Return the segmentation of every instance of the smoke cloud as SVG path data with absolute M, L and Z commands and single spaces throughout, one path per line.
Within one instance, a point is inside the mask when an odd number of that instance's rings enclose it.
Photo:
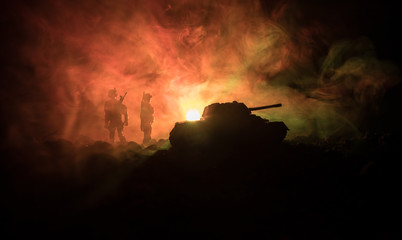
M 15 3 L 6 10 L 16 14 L 8 14 L 2 24 L 7 25 L 6 35 L 12 40 L 3 44 L 8 59 L 2 61 L 2 73 L 7 85 L 2 91 L 3 111 L 7 113 L 5 139 L 12 142 L 59 137 L 74 141 L 83 136 L 98 140 L 107 140 L 107 132 L 103 127 L 104 114 L 103 107 L 109 89 L 116 88 L 120 96 L 127 92 L 125 103 L 128 108 L 129 126 L 124 129 L 127 140 L 141 142 L 142 136 L 139 115 L 142 92 L 150 92 L 153 97 L 151 103 L 155 109 L 155 121 L 153 125 L 153 138 L 167 138 L 176 121 L 184 121 L 187 109 L 196 108 L 201 112 L 205 106 L 214 102 L 240 101 L 251 107 L 278 103 L 282 103 L 283 108 L 260 111 L 255 113 L 271 120 L 284 121 L 290 130 L 288 138 L 311 135 L 326 138 L 338 134 L 358 134 L 370 125 L 366 118 L 379 114 L 378 103 L 387 91 L 399 83 L 399 71 L 395 64 L 376 58 L 376 45 L 366 36 L 356 36 L 338 38 L 334 33 L 343 29 L 330 29 L 323 23 L 312 20 L 297 2 L 287 1 L 275 1 L 268 3 L 261 1 L 120 0 L 116 1 L 50 1 L 44 0 L 33 3 Z

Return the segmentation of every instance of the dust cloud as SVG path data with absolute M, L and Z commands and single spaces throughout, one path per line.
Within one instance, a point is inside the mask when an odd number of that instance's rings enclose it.
M 271 120 L 285 121 L 290 130 L 288 138 L 311 135 L 327 138 L 335 134 L 358 134 L 365 130 L 362 126 L 370 126 L 366 116 L 376 116 L 376 107 L 386 91 L 399 83 L 399 70 L 393 62 L 377 59 L 376 47 L 369 37 L 357 36 L 338 38 L 333 32 L 342 32 L 343 28 L 331 29 L 324 23 L 312 20 L 297 1 L 230 1 L 148 0 L 88 1 L 51 1 L 43 0 L 34 2 L 17 2 L 8 7 L 9 15 L 6 20 L 8 38 L 13 40 L 5 44 L 7 59 L 2 65 L 7 87 L 2 90 L 2 101 L 10 103 L 3 109 L 11 115 L 5 122 L 7 129 L 4 133 L 6 139 L 11 142 L 58 137 L 74 141 L 84 137 L 107 141 L 107 131 L 103 127 L 104 116 L 103 107 L 109 89 L 116 88 L 120 96 L 127 92 L 125 103 L 128 108 L 129 126 L 124 129 L 127 140 L 141 142 L 142 135 L 139 116 L 142 93 L 147 91 L 153 95 L 151 103 L 155 109 L 155 121 L 153 125 L 153 139 L 166 139 L 175 122 L 183 121 L 187 110 L 194 108 L 201 112 L 205 106 L 214 102 L 242 101 L 249 107 L 282 103 L 282 108 L 262 111 L 255 113 Z

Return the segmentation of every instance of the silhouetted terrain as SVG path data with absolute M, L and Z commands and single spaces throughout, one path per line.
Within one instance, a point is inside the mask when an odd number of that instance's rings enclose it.
M 346 139 L 342 138 L 325 141 L 306 138 L 300 138 L 273 146 L 256 146 L 245 149 L 216 148 L 214 152 L 199 152 L 196 148 L 178 152 L 174 149 L 160 150 L 165 141 L 160 140 L 160 146 L 152 146 L 146 149 L 131 141 L 127 146 L 115 146 L 102 142 L 78 146 L 64 140 L 53 140 L 19 149 L 7 149 L 2 176 L 2 200 L 3 236 L 19 238 L 36 236 L 58 238 L 122 239 L 126 238 L 147 239 L 152 237 L 173 238 L 177 237 L 196 238 L 336 239 L 355 238 L 396 239 L 399 226 L 393 219 L 399 216 L 398 207 L 400 200 L 398 193 L 400 178 L 401 141 L 397 136 L 388 134 L 378 135 L 372 134 L 358 139 Z
M 14 0 L 6 3 L 0 16 L 1 39 L 0 78 L 2 82 L 0 90 L 0 201 L 1 239 L 270 239 L 402 239 L 399 222 L 401 199 L 400 195 L 402 147 L 401 113 L 402 93 L 401 76 L 402 56 L 400 27 L 402 22 L 399 3 L 395 1 L 304 1 L 290 0 L 218 1 L 158 0 L 86 1 Z M 144 91 L 152 93 L 155 116 L 152 138 L 166 138 L 176 121 L 182 121 L 187 108 L 203 107 L 214 102 L 243 101 L 250 107 L 281 103 L 284 108 L 260 113 L 271 121 L 283 121 L 290 129 L 286 140 L 279 144 L 259 144 L 259 139 L 244 144 L 235 137 L 228 144 L 215 139 L 205 149 L 168 147 L 169 143 L 164 139 L 146 148 L 130 140 L 142 138 L 140 127 L 141 96 Z M 131 120 L 124 131 L 128 145 L 115 145 L 90 139 L 107 139 L 104 123 L 104 105 L 108 90 L 114 88 L 120 93 L 127 92 L 126 105 Z M 237 120 L 229 117 L 223 123 Z M 241 130 L 248 134 L 248 126 Z

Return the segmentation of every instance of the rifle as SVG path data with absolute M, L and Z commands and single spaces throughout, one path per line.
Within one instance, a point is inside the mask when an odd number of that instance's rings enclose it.
M 124 116 L 125 122 L 124 120 L 124 124 L 123 122 L 124 126 L 127 126 L 128 124 L 128 120 L 127 107 L 123 104 L 122 103 L 127 94 L 127 92 L 124 92 L 126 93 L 122 96 L 120 96 L 120 101 L 122 108 L 121 107 L 122 113 Z
M 125 97 L 127 94 L 127 92 L 124 92 L 126 93 L 122 96 L 120 96 L 120 103 L 122 103 L 123 102 Z

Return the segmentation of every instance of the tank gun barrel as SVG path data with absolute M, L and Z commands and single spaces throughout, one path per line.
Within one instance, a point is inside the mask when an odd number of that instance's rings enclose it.
M 276 104 L 264 106 L 249 108 L 250 111 L 254 111 L 259 110 L 271 108 L 281 107 L 283 105 L 279 103 L 280 104 Z

